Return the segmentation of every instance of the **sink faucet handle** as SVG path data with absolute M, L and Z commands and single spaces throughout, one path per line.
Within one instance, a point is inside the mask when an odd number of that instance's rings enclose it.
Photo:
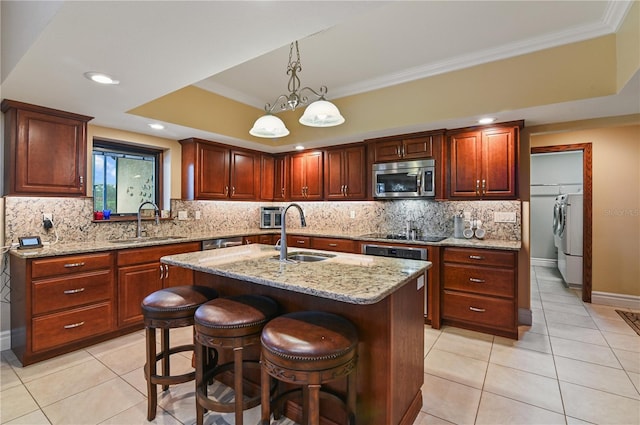
M 283 239 L 278 239 L 274 246 L 274 249 L 277 250 L 281 250 L 281 240 Z

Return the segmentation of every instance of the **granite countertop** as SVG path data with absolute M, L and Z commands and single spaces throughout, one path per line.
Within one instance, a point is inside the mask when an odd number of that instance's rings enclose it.
M 107 240 L 97 241 L 69 242 L 61 242 L 51 245 L 46 245 L 42 248 L 23 250 L 11 249 L 10 254 L 23 258 L 35 258 L 118 250 L 124 249 L 165 245 L 188 242 L 197 242 L 212 239 L 264 234 L 279 234 L 279 229 L 261 229 L 253 228 L 234 231 L 185 236 L 173 239 L 161 240 L 150 238 L 143 241 L 138 241 L 130 243 L 116 243 Z M 401 240 L 393 240 L 373 238 L 366 235 L 335 231 L 322 231 L 296 228 L 287 230 L 288 235 L 295 235 L 343 238 L 361 241 L 419 245 L 446 246 L 492 249 L 517 250 L 521 249 L 521 241 L 463 239 L 447 238 L 439 242 L 429 242 Z
M 279 252 L 269 245 L 252 244 L 216 250 L 204 251 L 167 256 L 160 258 L 163 263 L 250 282 L 258 284 L 354 304 L 373 304 L 383 299 L 426 270 L 433 264 L 427 261 L 387 258 L 307 249 L 289 249 L 289 254 L 296 252 L 310 252 L 333 256 L 320 262 L 284 263 L 277 260 Z

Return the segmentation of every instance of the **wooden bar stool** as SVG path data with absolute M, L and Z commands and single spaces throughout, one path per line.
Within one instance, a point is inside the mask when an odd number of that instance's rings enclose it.
M 200 286 L 190 286 L 186 285 L 157 290 L 143 299 L 141 306 L 145 324 L 146 344 L 146 363 L 144 369 L 145 378 L 147 382 L 148 410 L 148 421 L 155 419 L 157 407 L 157 385 L 161 385 L 164 391 L 171 385 L 187 382 L 195 378 L 195 372 L 170 376 L 170 356 L 176 353 L 194 350 L 194 344 L 184 345 L 170 348 L 169 329 L 190 326 L 194 324 L 194 314 L 197 308 L 204 303 L 219 296 L 217 291 L 211 288 Z M 156 329 L 161 329 L 161 350 L 158 354 L 156 347 Z M 162 360 L 162 374 L 157 374 L 157 364 L 158 360 Z
M 261 382 L 262 414 L 261 425 L 268 425 L 270 421 L 272 404 L 274 408 L 274 416 L 277 420 L 282 410 L 279 406 L 291 395 L 302 391 L 303 411 L 302 425 L 319 425 L 320 417 L 320 397 L 337 400 L 345 406 L 348 423 L 355 424 L 356 399 L 357 332 L 353 324 L 347 320 L 337 315 L 318 311 L 302 311 L 283 315 L 272 320 L 264 327 L 261 338 L 261 352 L 262 374 Z M 300 385 L 303 387 L 278 394 L 271 401 L 268 383 L 270 376 L 282 382 Z M 347 376 L 347 386 L 346 397 L 321 388 L 322 384 Z
M 260 394 L 254 397 L 244 398 L 243 383 L 243 367 L 259 367 L 259 361 L 245 360 L 243 354 L 245 348 L 259 344 L 263 326 L 278 313 L 277 303 L 268 297 L 256 295 L 242 295 L 226 298 L 218 298 L 202 305 L 195 311 L 196 379 L 196 396 L 197 424 L 203 424 L 205 409 L 220 412 L 235 412 L 235 425 L 243 425 L 243 411 L 256 406 L 260 403 Z M 209 398 L 207 392 L 207 385 L 215 376 L 228 371 L 233 371 L 234 402 L 223 402 Z M 219 349 L 233 349 L 233 361 L 217 365 Z M 212 366 L 206 361 L 207 347 L 215 350 L 215 362 Z

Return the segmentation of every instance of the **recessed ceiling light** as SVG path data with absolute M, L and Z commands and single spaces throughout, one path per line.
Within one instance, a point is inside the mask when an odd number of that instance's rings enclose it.
M 164 125 L 163 125 L 159 123 L 152 123 L 148 124 L 150 128 L 151 128 L 155 130 L 163 130 L 165 128 Z
M 297 150 L 304 150 L 304 146 L 300 145 L 296 145 L 295 148 Z
M 115 85 L 119 84 L 119 81 L 108 75 L 103 73 L 95 72 L 85 72 L 84 76 L 94 82 L 107 85 Z
M 495 120 L 495 118 L 487 117 L 486 118 L 482 118 L 478 120 L 478 123 L 481 124 L 489 124 L 494 122 Z

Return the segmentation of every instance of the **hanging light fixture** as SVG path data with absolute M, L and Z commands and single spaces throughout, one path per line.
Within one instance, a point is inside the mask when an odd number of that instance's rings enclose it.
M 264 107 L 266 114 L 257 119 L 249 133 L 254 136 L 268 138 L 284 137 L 290 133 L 282 120 L 273 115 L 274 111 L 279 112 L 289 110 L 294 111 L 299 106 L 308 104 L 310 95 L 317 97 L 306 109 L 303 115 L 299 120 L 301 124 L 312 127 L 328 127 L 340 125 L 346 121 L 334 104 L 326 100 L 327 86 L 321 86 L 318 92 L 308 87 L 300 88 L 300 79 L 297 74 L 302 71 L 298 42 L 291 42 L 287 73 L 289 77 L 288 86 L 289 94 L 279 96 L 272 104 L 268 103 Z

